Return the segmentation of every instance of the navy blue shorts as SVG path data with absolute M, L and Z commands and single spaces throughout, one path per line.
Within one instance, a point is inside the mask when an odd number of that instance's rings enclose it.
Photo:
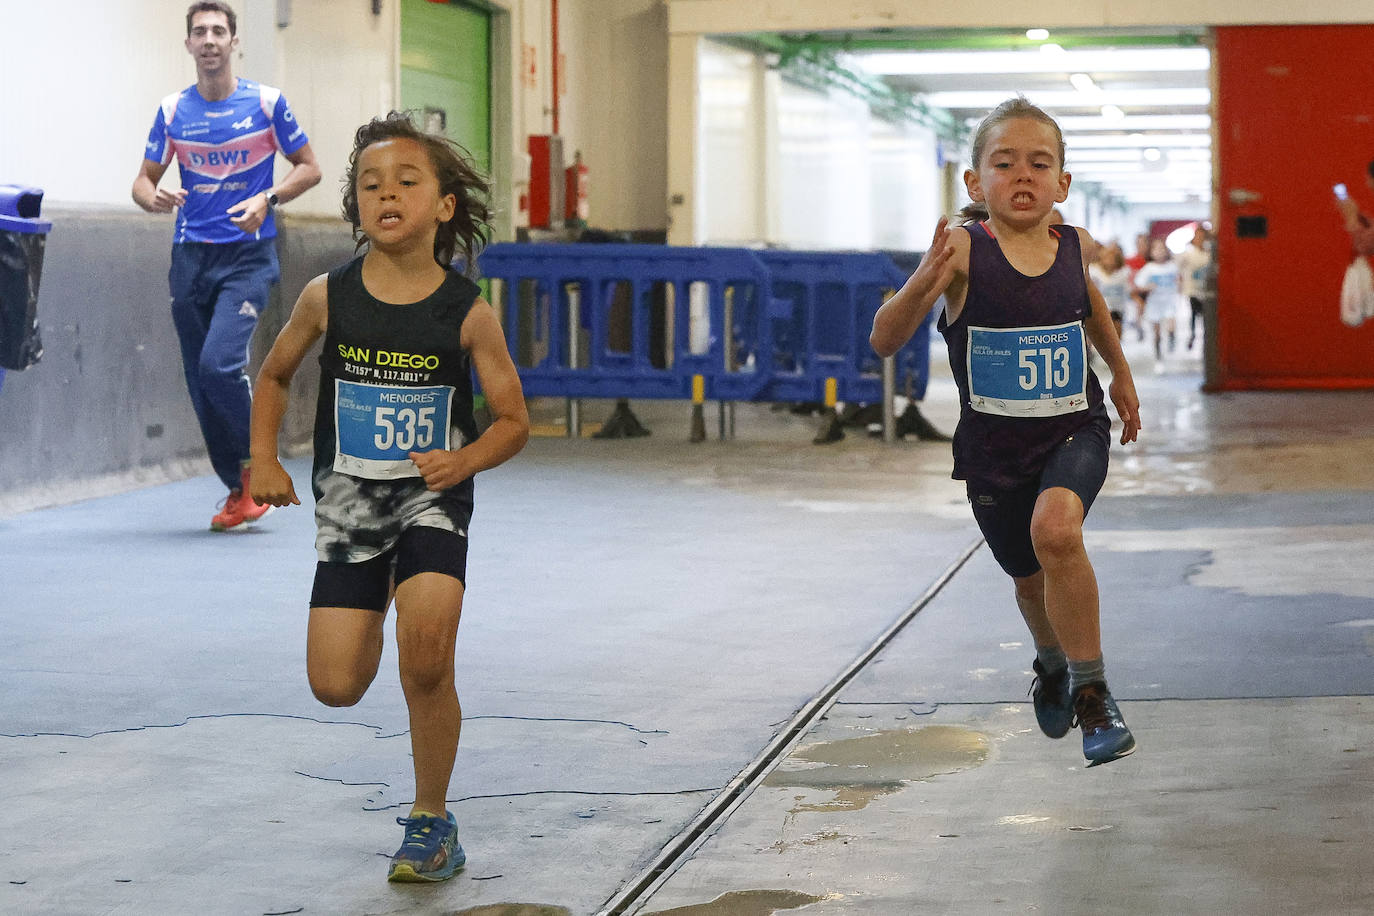
M 1066 439 L 1050 455 L 1038 480 L 1010 490 L 989 489 L 970 480 L 967 486 L 968 498 L 976 521 L 995 559 L 1008 575 L 1017 578 L 1033 575 L 1041 569 L 1031 541 L 1031 521 L 1038 494 L 1052 487 L 1062 487 L 1073 491 L 1083 503 L 1085 517 L 1105 481 L 1108 467 L 1110 439 L 1086 430 Z
M 354 563 L 318 561 L 310 602 L 311 607 L 359 608 L 384 613 L 389 605 L 393 588 L 413 576 L 427 571 L 448 575 L 465 584 L 468 540 L 466 536 L 447 530 L 428 526 L 415 526 L 404 531 L 391 549 L 369 560 Z

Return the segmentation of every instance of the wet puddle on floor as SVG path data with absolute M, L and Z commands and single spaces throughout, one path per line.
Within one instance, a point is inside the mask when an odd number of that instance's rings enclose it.
M 800 847 L 812 847 L 836 841 L 846 843 L 854 837 L 834 830 L 828 830 L 809 834 L 790 841 L 782 839 L 768 847 L 781 854 Z
M 989 741 L 986 735 L 965 727 L 940 725 L 911 730 L 888 731 L 804 746 L 793 752 L 785 765 L 765 778 L 764 785 L 835 791 L 833 801 L 799 806 L 795 811 L 833 811 L 860 810 L 875 798 L 897 792 L 908 783 L 977 767 L 985 762 L 989 753 Z M 817 765 L 813 766 L 788 766 L 795 761 Z
M 484 905 L 453 912 L 452 916 L 571 916 L 571 911 L 566 907 L 549 905 L 522 903 L 499 903 L 497 904 Z
M 750 890 L 729 892 L 709 902 L 646 912 L 644 916 L 770 916 L 780 910 L 794 909 L 822 901 L 826 898 L 789 890 Z

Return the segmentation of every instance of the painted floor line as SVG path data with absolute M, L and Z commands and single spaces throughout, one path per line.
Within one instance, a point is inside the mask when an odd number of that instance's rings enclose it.
M 705 842 L 714 827 L 728 818 L 812 727 L 834 704 L 838 695 L 943 589 L 984 543 L 981 537 L 968 545 L 913 604 L 904 611 L 884 632 L 796 713 L 785 727 L 698 815 L 684 830 L 666 844 L 650 864 L 627 883 L 597 911 L 596 916 L 621 916 L 635 911 Z
M 1159 696 L 1141 697 L 1113 690 L 1114 696 L 1133 704 L 1162 703 L 1238 702 L 1362 698 L 1374 696 L 1370 693 L 1297 694 L 1222 696 Z M 1010 705 L 1026 705 L 1032 702 L 1028 696 L 1015 699 L 938 701 L 933 702 L 908 700 L 902 701 L 855 700 L 834 702 L 832 706 L 873 707 L 921 707 L 909 710 L 915 715 L 924 716 L 931 715 L 943 707 L 990 707 Z

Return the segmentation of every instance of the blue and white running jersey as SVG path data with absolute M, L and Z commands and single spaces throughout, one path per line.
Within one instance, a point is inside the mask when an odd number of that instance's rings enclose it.
M 146 145 L 145 158 L 167 166 L 175 154 L 180 167 L 181 183 L 188 195 L 177 213 L 174 242 L 226 243 L 271 238 L 276 235 L 274 217 L 270 210 L 261 228 L 251 238 L 231 223 L 228 208 L 273 186 L 276 151 L 290 156 L 309 141 L 278 89 L 239 78 L 235 92 L 225 100 L 208 103 L 193 85 L 162 100 Z

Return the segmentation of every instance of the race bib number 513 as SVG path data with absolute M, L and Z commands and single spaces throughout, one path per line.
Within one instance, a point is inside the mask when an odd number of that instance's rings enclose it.
M 971 406 L 979 412 L 1014 417 L 1043 417 L 1060 415 L 1087 409 L 1085 335 L 1080 321 L 1056 326 L 1008 329 L 969 327 L 967 363 Z
M 410 452 L 449 448 L 450 412 L 454 388 L 447 386 L 409 387 L 367 384 L 335 380 L 336 445 L 334 467 L 337 472 L 370 479 L 390 479 L 421 476 L 408 456 Z

